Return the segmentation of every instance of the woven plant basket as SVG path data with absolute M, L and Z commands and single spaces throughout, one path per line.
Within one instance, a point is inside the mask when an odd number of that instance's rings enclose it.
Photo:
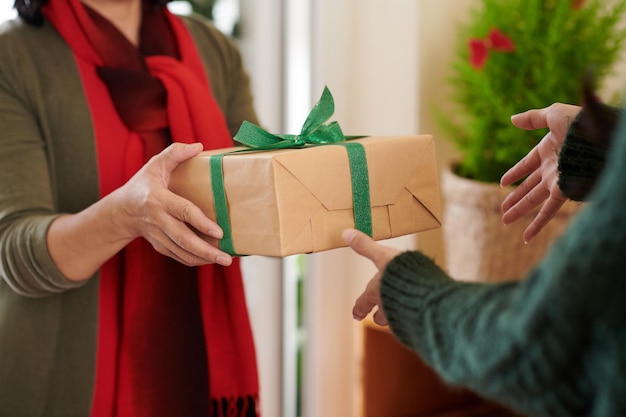
M 512 191 L 512 187 L 502 188 L 497 184 L 479 182 L 460 177 L 453 173 L 451 168 L 442 172 L 442 190 L 444 201 L 443 223 L 442 228 L 448 273 L 455 279 L 466 281 L 495 282 L 522 279 L 529 271 L 544 255 L 553 241 L 561 235 L 571 219 L 584 206 L 569 200 L 536 237 L 526 245 L 523 240 L 523 232 L 534 217 L 537 210 L 507 226 L 502 223 L 501 202 Z

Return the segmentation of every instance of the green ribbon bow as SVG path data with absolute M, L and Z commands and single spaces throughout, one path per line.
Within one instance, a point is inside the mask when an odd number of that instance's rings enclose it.
M 244 121 L 234 139 L 248 148 L 230 152 L 231 153 L 284 149 L 333 144 L 345 147 L 348 155 L 351 177 L 355 228 L 371 236 L 373 235 L 368 170 L 365 150 L 362 144 L 346 142 L 364 136 L 345 136 L 337 122 L 327 122 L 334 112 L 334 101 L 329 89 L 325 87 L 321 97 L 309 114 L 299 135 L 272 134 L 248 121 Z M 224 230 L 224 236 L 220 242 L 220 249 L 235 256 L 223 178 L 223 158 L 226 154 L 219 154 L 210 157 L 212 188 L 218 225 Z
M 308 144 L 314 145 L 331 144 L 345 141 L 347 139 L 343 134 L 342 130 L 337 122 L 327 122 L 334 112 L 334 101 L 332 95 L 326 86 L 320 99 L 315 105 L 306 119 L 299 135 L 290 135 L 272 134 L 261 128 L 247 121 L 244 121 L 234 139 L 251 150 L 269 150 L 304 147 Z

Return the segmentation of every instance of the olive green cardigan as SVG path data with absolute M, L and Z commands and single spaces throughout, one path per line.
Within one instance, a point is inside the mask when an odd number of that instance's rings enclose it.
M 58 213 L 78 212 L 99 198 L 96 151 L 90 113 L 72 52 L 51 26 L 34 27 L 15 20 L 0 26 L 0 417 L 86 417 L 90 415 L 94 383 L 98 305 L 98 276 L 79 284 L 67 280 L 53 264 L 46 247 L 46 230 Z M 244 119 L 256 123 L 248 81 L 236 46 L 206 21 L 194 17 L 184 19 L 204 60 L 214 96 L 226 116 L 231 133 L 235 133 Z

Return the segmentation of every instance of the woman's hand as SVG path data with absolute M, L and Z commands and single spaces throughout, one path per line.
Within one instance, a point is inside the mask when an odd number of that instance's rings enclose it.
M 389 325 L 382 307 L 380 296 L 380 285 L 383 272 L 389 262 L 402 252 L 396 249 L 380 245 L 368 236 L 360 231 L 352 229 L 346 229 L 342 234 L 344 241 L 357 253 L 371 260 L 379 270 L 368 283 L 365 290 L 357 299 L 353 308 L 353 317 L 359 321 L 363 319 L 377 306 L 377 310 L 373 316 L 374 321 L 381 326 Z
M 219 226 L 205 215 L 200 208 L 186 199 L 175 194 L 168 189 L 171 174 L 179 164 L 196 155 L 203 149 L 199 143 L 189 145 L 174 143 L 149 161 L 122 187 L 116 191 L 118 207 L 117 213 L 113 220 L 121 226 L 122 230 L 126 230 L 130 237 L 144 237 L 159 252 L 189 266 L 195 266 L 210 263 L 216 263 L 227 266 L 233 262 L 231 256 L 216 247 L 217 240 L 223 236 L 223 232 Z M 194 231 L 195 230 L 216 239 L 212 244 L 199 237 Z
M 511 120 L 514 125 L 522 129 L 531 130 L 546 128 L 551 129 L 539 143 L 522 159 L 504 174 L 500 182 L 502 186 L 508 186 L 526 177 L 522 183 L 506 197 L 501 206 L 503 214 L 502 220 L 505 224 L 509 224 L 517 220 L 541 204 L 541 209 L 523 234 L 524 241 L 528 242 L 538 234 L 542 229 L 555 215 L 567 199 L 561 192 L 558 185 L 558 159 L 560 151 L 570 125 L 582 108 L 577 106 L 556 103 L 546 108 L 532 110 L 512 116 Z
M 108 260 L 136 238 L 143 237 L 159 252 L 189 266 L 217 263 L 226 266 L 232 264 L 232 256 L 218 249 L 216 243 L 224 234 L 219 226 L 208 218 L 196 205 L 170 191 L 168 185 L 172 172 L 182 162 L 202 152 L 202 145 L 198 143 L 189 145 L 174 143 L 146 163 L 125 185 L 78 213 L 61 215 L 52 222 L 47 237 L 50 255 L 61 272 L 70 280 L 79 281 L 90 277 Z M 216 239 L 211 244 L 196 234 L 196 230 Z

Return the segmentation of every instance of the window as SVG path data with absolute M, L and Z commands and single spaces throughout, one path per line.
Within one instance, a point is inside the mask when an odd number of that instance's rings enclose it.
M 3 22 L 10 19 L 17 17 L 17 12 L 13 7 L 12 2 L 6 1 L 5 1 L 0 4 L 0 22 Z

